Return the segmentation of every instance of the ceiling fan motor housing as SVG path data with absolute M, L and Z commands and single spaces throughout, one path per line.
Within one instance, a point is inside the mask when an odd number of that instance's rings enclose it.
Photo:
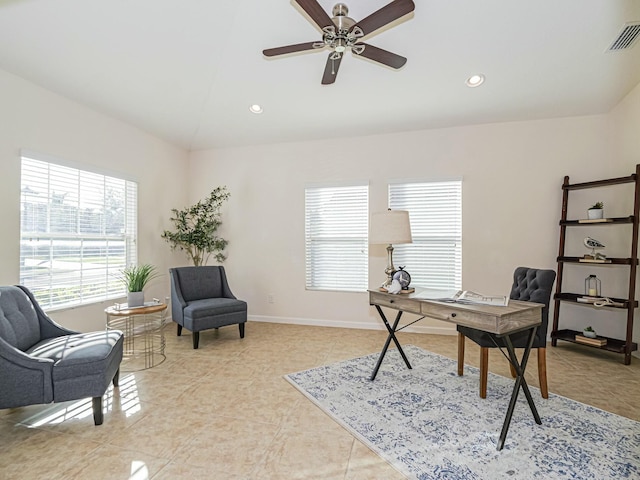
M 332 20 L 336 27 L 339 34 L 346 34 L 349 30 L 356 22 L 352 18 L 348 17 L 348 7 L 342 3 L 337 3 L 333 8 L 332 13 L 334 16 Z
M 348 48 L 353 47 L 358 40 L 363 34 L 361 30 L 357 27 L 352 30 L 352 28 L 357 22 L 348 16 L 348 7 L 343 3 L 338 3 L 333 7 L 332 14 L 335 16 L 331 19 L 335 26 L 323 27 L 323 39 L 324 45 L 329 47 L 337 53 L 341 54 Z

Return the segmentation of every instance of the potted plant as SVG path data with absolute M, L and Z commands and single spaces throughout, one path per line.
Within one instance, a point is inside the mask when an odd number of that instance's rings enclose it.
M 583 330 L 583 334 L 585 337 L 592 338 L 596 338 L 596 333 L 590 325 Z
M 173 215 L 170 219 L 174 223 L 175 231 L 165 230 L 161 236 L 170 243 L 172 250 L 179 249 L 184 250 L 195 266 L 205 265 L 212 253 L 218 262 L 223 262 L 226 258 L 223 251 L 228 242 L 224 239 L 216 235 L 217 228 L 222 224 L 220 210 L 221 206 L 230 196 L 225 186 L 214 188 L 208 198 L 182 210 L 172 209 Z
M 136 307 L 144 305 L 144 294 L 143 290 L 149 281 L 158 276 L 154 265 L 148 264 L 143 264 L 138 266 L 132 265 L 122 270 L 120 277 L 127 290 L 127 303 L 128 307 Z
M 593 205 L 593 206 L 588 209 L 588 219 L 602 219 L 603 217 L 603 202 L 599 201 Z

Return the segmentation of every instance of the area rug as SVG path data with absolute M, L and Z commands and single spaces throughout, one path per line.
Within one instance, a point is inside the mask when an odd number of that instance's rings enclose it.
M 610 479 L 640 479 L 640 423 L 554 394 L 543 400 L 537 387 L 530 388 L 543 424 L 537 426 L 522 392 L 519 397 L 503 450 L 497 451 L 496 446 L 513 387 L 513 379 L 490 374 L 487 399 L 480 399 L 478 395 L 479 370 L 465 366 L 465 375 L 459 378 L 455 361 L 414 346 L 404 348 L 413 368 L 408 370 L 396 350 L 389 350 L 376 379 L 372 382 L 369 378 L 378 357 L 378 353 L 287 375 L 286 379 L 319 407 L 408 478 L 425 479 Z

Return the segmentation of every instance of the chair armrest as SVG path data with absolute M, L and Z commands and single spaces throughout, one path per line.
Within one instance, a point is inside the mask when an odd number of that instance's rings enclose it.
M 180 284 L 177 273 L 170 269 L 171 295 L 171 305 L 172 321 L 182 324 L 183 318 L 184 317 L 183 312 L 184 308 L 187 306 L 187 302 L 184 299 L 181 289 Z
M 53 389 L 52 372 L 54 361 L 50 359 L 45 359 L 33 357 L 12 346 L 0 337 L 0 396 L 0 408 L 10 408 L 39 403 L 48 403 L 53 401 Z
M 221 277 L 222 291 L 222 295 L 224 298 L 237 299 L 230 289 L 229 285 L 228 284 L 225 271 L 223 267 L 221 267 L 220 271 Z

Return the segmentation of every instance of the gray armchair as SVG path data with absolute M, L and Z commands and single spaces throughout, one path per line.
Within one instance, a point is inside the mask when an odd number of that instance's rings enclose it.
M 22 286 L 0 286 L 0 409 L 73 400 L 92 397 L 93 416 L 95 425 L 103 424 L 102 398 L 111 381 L 118 387 L 119 368 L 123 353 L 123 334 L 116 330 L 85 333 L 74 332 L 59 326 L 46 315 L 28 289 Z
M 224 267 L 220 266 L 200 266 L 196 267 L 183 267 L 170 269 L 171 287 L 171 300 L 172 318 L 177 324 L 177 336 L 181 335 L 183 326 L 193 333 L 193 348 L 197 349 L 199 345 L 199 332 L 203 330 L 238 324 L 241 338 L 244 338 L 244 329 L 247 318 L 247 303 L 235 298 L 228 285 Z

